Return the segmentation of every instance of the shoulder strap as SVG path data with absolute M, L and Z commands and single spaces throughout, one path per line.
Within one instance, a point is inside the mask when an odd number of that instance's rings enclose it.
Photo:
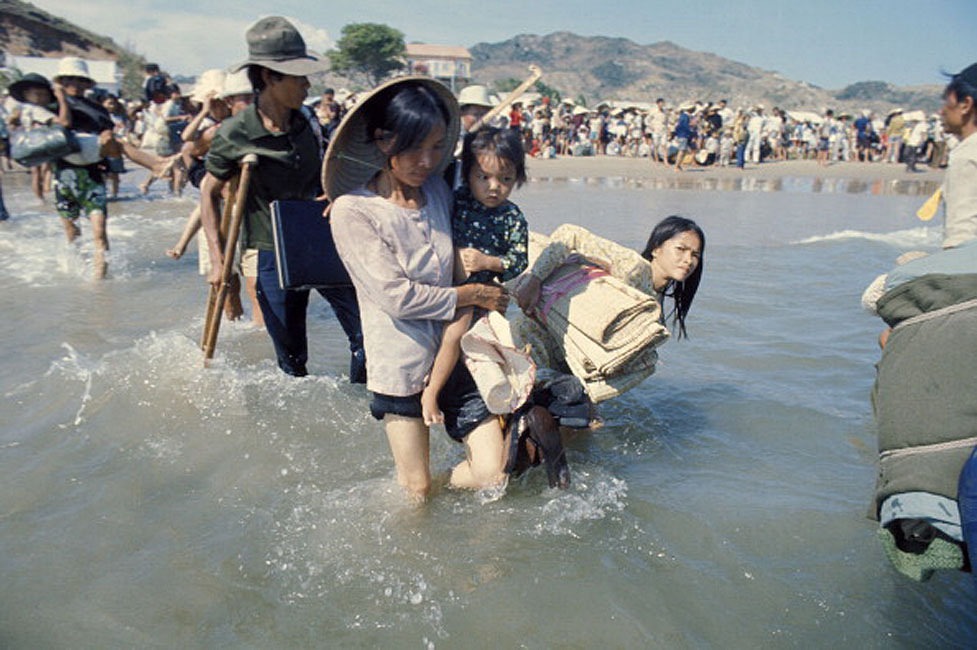
M 302 105 L 301 111 L 308 121 L 311 129 L 316 138 L 319 148 L 319 155 L 321 161 L 324 158 L 325 154 L 325 140 L 321 125 L 312 108 L 306 105 Z

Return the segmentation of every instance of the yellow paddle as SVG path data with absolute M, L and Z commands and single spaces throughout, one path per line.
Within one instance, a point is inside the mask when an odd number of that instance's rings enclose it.
M 929 221 L 935 216 L 942 198 L 942 186 L 918 209 L 916 216 L 923 221 Z

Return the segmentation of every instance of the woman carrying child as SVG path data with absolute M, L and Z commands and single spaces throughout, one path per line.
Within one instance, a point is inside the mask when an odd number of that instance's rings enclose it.
M 421 395 L 439 348 L 444 326 L 467 307 L 477 306 L 487 310 L 505 310 L 509 294 L 499 285 L 472 283 L 455 286 L 455 255 L 451 232 L 453 197 L 441 175 L 450 161 L 460 127 L 457 101 L 448 89 L 428 77 L 406 77 L 383 84 L 354 106 L 333 135 L 323 168 L 323 188 L 332 201 L 331 226 L 338 251 L 355 286 L 361 314 L 368 369 L 367 388 L 372 392 L 371 415 L 382 421 L 396 466 L 397 480 L 414 498 L 424 499 L 431 490 L 429 429 L 422 414 Z M 497 417 L 490 414 L 478 393 L 466 392 L 457 399 L 440 401 L 446 423 L 455 422 L 460 428 L 449 432 L 476 452 L 452 473 L 452 483 L 460 487 L 490 488 L 504 484 L 502 431 Z
M 456 190 L 452 230 L 453 242 L 466 278 L 465 283 L 489 283 L 512 280 L 526 269 L 528 262 L 528 228 L 526 220 L 518 206 L 508 200 L 512 190 L 526 181 L 525 158 L 521 137 L 513 129 L 483 128 L 466 136 L 461 160 L 463 184 Z M 468 459 L 454 468 L 451 484 L 460 487 L 482 487 L 472 480 L 471 466 L 482 464 L 481 457 L 489 459 L 485 464 L 492 464 L 503 456 L 502 437 L 487 436 L 476 441 L 464 436 L 465 426 L 459 426 L 460 403 L 477 388 L 466 366 L 459 362 L 461 337 L 485 311 L 470 307 L 458 311 L 454 320 L 447 326 L 427 384 L 420 398 L 425 424 L 443 423 L 453 439 L 466 444 Z M 443 390 L 447 384 L 451 390 Z

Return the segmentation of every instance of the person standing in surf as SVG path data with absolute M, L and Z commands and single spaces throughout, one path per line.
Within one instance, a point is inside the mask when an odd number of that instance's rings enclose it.
M 205 161 L 207 172 L 201 183 L 201 222 L 207 237 L 212 263 L 211 283 L 219 282 L 224 253 L 219 231 L 219 204 L 224 187 L 238 171 L 239 162 L 246 154 L 257 153 L 258 161 L 252 173 L 241 235 L 241 249 L 258 249 L 256 292 L 266 328 L 274 344 L 279 368 L 288 375 L 307 376 L 308 344 L 306 330 L 306 317 L 310 290 L 283 290 L 279 284 L 269 205 L 276 199 L 312 200 L 320 196 L 319 163 L 322 158 L 322 141 L 318 122 L 312 112 L 302 108 L 310 85 L 306 75 L 324 70 L 328 64 L 307 53 L 304 40 L 296 28 L 283 17 L 271 16 L 259 20 L 246 31 L 250 58 L 233 68 L 233 72 L 246 68 L 256 95 L 254 102 L 236 115 L 223 121 L 212 141 Z M 349 341 L 351 354 L 350 382 L 364 383 L 366 370 L 358 305 L 352 287 L 317 290 L 331 305 Z
M 455 253 L 452 240 L 452 194 L 442 175 L 451 159 L 460 128 L 458 105 L 448 88 L 427 77 L 405 77 L 381 85 L 354 107 L 333 135 L 323 169 L 323 186 L 332 205 L 330 219 L 336 247 L 355 285 L 361 310 L 368 366 L 367 388 L 372 392 L 371 415 L 383 423 L 396 468 L 397 481 L 415 500 L 425 499 L 432 489 L 429 430 L 422 416 L 421 394 L 439 347 L 444 326 L 469 305 L 504 312 L 509 298 L 502 286 L 476 283 L 456 286 Z M 476 452 L 452 472 L 452 486 L 468 488 L 494 488 L 504 485 L 503 434 L 498 418 L 489 412 L 469 375 L 468 381 L 452 384 L 451 413 L 445 413 L 455 426 L 448 434 Z

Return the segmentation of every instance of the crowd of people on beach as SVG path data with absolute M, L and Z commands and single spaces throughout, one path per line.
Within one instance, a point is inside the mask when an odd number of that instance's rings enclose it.
M 280 371 L 295 378 L 308 375 L 307 311 L 312 288 L 286 286 L 280 260 L 289 253 L 275 237 L 273 216 L 284 202 L 315 203 L 347 276 L 342 283 L 324 282 L 313 287 L 329 302 L 350 346 L 349 382 L 367 385 L 370 414 L 383 425 L 399 485 L 418 500 L 432 493 L 429 428 L 436 423 L 465 448 L 464 458 L 451 470 L 448 486 L 501 494 L 510 477 L 544 464 L 550 487 L 566 488 L 571 480 L 561 432 L 600 426 L 597 403 L 623 395 L 654 372 L 661 343 L 686 336 L 686 321 L 704 271 L 706 236 L 693 220 L 673 214 L 655 224 L 642 251 L 629 249 L 568 223 L 546 236 L 535 232 L 510 195 L 526 180 L 526 157 L 594 156 L 646 158 L 679 171 L 690 165 L 740 166 L 793 158 L 812 158 L 822 165 L 845 160 L 948 166 L 943 192 L 951 263 L 977 247 L 977 64 L 952 77 L 940 116 L 912 116 L 893 109 L 880 126 L 867 111 L 855 118 L 828 110 L 815 120 L 759 105 L 736 111 L 724 102 L 682 104 L 671 110 L 661 98 L 653 108 L 603 107 L 593 110 L 543 98 L 536 104 L 513 97 L 501 106 L 485 86 L 467 86 L 457 96 L 428 76 L 398 77 L 356 97 L 327 90 L 310 103 L 308 76 L 326 69 L 287 19 L 270 15 L 247 29 L 248 59 L 226 70 L 207 70 L 186 97 L 154 64 L 145 67 L 144 96 L 131 103 L 98 92 L 83 60 L 66 56 L 53 79 L 28 74 L 10 85 L 4 118 L 10 147 L 0 165 L 11 169 L 10 156 L 30 163 L 33 190 L 41 201 L 50 191 L 69 242 L 78 239 L 80 217 L 89 218 L 95 247 L 95 277 L 107 276 L 107 209 L 127 161 L 146 170 L 140 193 L 162 178 L 177 195 L 190 183 L 201 195 L 169 257 L 179 260 L 198 232 L 201 270 L 219 296 L 227 295 L 226 318 L 243 317 L 237 276 L 243 276 L 253 321 L 266 329 Z M 955 527 L 937 526 L 938 532 L 971 541 L 969 562 L 977 562 L 977 453 L 961 442 L 947 465 L 962 476 L 959 493 L 935 482 L 944 499 L 924 502 L 919 508 L 961 506 Z M 900 562 L 923 529 L 901 510 L 888 519 Z M 912 344 L 897 325 L 881 339 L 887 349 Z M 893 494 L 904 494 L 880 484 L 877 517 Z M 954 283 L 946 295 L 971 297 L 969 285 Z M 228 214 L 240 217 L 240 237 L 226 226 Z M 926 263 L 938 266 L 947 255 L 938 252 Z M 876 296 L 881 314 L 888 296 Z M 511 295 L 519 309 L 507 313 Z
M 908 171 L 916 171 L 916 164 L 924 163 L 932 167 L 945 167 L 948 149 L 956 144 L 955 135 L 943 132 L 939 114 L 893 109 L 882 118 L 865 109 L 857 115 L 826 109 L 822 115 L 785 110 L 775 106 L 769 110 L 762 104 L 733 110 L 724 99 L 713 102 L 689 102 L 669 108 L 662 97 L 652 107 L 600 105 L 592 110 L 565 100 L 554 105 L 544 96 L 536 104 L 518 104 L 506 117 L 510 126 L 516 125 L 524 135 L 527 150 L 533 157 L 582 156 L 618 156 L 649 159 L 681 170 L 684 165 L 725 167 L 788 160 L 816 160 L 821 164 L 855 161 L 905 164 Z

